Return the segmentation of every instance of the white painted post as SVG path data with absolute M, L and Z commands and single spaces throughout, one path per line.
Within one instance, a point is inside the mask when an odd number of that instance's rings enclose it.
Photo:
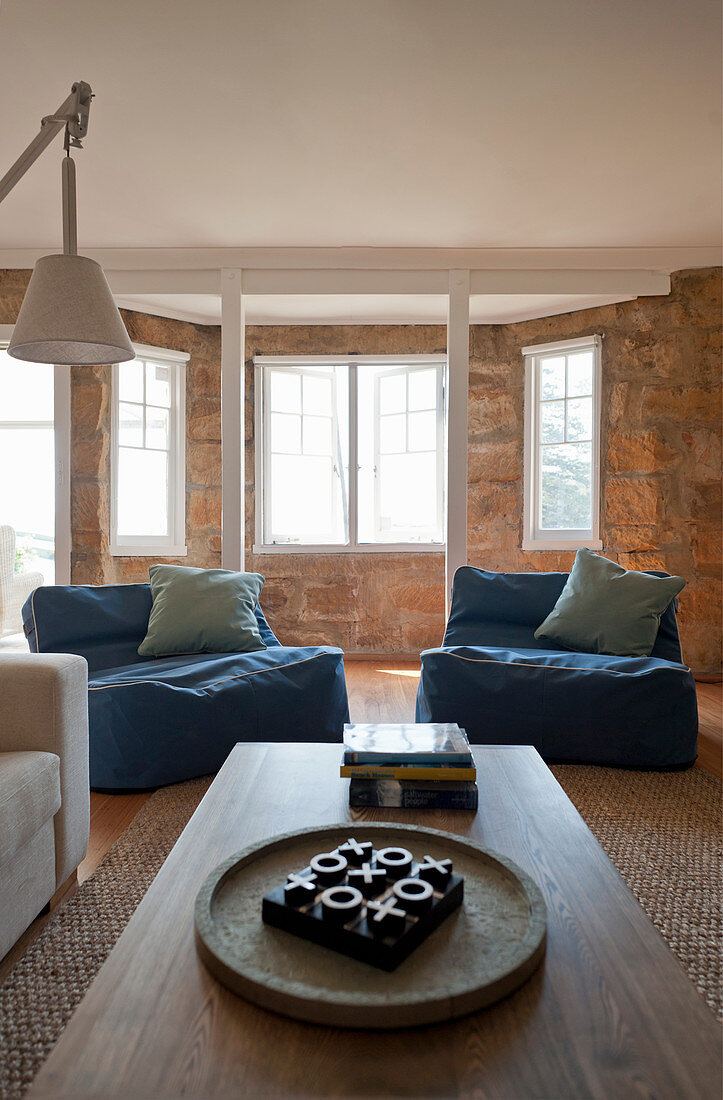
M 221 345 L 222 481 L 222 567 L 239 571 L 244 569 L 245 559 L 245 453 L 245 333 L 241 269 L 223 269 L 221 273 Z
M 447 612 L 450 604 L 452 582 L 456 568 L 467 563 L 467 477 L 468 421 L 469 345 L 469 308 L 470 274 L 469 270 L 450 270 L 447 327 L 448 376 L 447 381 L 447 427 L 448 439 L 445 543 L 446 547 L 445 575 Z
M 54 428 L 55 450 L 55 538 L 54 549 L 55 571 L 55 585 L 71 584 L 72 532 L 71 534 L 71 366 L 57 364 L 54 368 Z

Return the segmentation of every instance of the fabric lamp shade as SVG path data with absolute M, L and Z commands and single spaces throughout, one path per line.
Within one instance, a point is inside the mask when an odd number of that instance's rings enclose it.
M 111 364 L 135 359 L 135 353 L 103 271 L 99 264 L 87 257 L 76 255 L 58 254 L 43 257 L 37 261 L 23 301 L 8 349 L 10 355 L 20 360 L 58 364 Z

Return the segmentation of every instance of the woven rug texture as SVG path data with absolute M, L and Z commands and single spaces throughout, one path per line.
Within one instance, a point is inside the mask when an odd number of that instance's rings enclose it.
M 644 773 L 602 768 L 566 765 L 553 767 L 554 774 L 712 1009 L 721 1014 L 721 901 L 720 780 L 699 768 L 677 773 Z M 212 780 L 206 777 L 157 791 L 112 847 L 97 870 L 51 918 L 0 986 L 0 1100 L 20 1100 L 120 935 Z

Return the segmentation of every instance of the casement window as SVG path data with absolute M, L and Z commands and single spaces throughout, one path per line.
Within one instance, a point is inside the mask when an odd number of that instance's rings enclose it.
M 118 556 L 185 556 L 185 365 L 189 356 L 183 353 L 134 344 L 137 358 L 130 362 L 114 365 L 112 379 L 111 554 Z
M 445 360 L 432 356 L 415 356 L 402 359 L 257 357 L 256 362 L 256 552 L 304 551 L 351 552 L 379 550 L 443 550 L 445 433 L 444 408 Z
M 578 339 L 523 348 L 525 367 L 525 508 L 523 550 L 550 549 L 603 548 L 599 538 L 599 493 L 601 336 L 591 336 Z

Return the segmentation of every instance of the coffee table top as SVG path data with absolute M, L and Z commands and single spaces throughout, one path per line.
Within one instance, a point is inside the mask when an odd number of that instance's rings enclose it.
M 480 812 L 348 809 L 348 782 L 338 779 L 340 745 L 237 744 L 37 1077 L 30 1098 L 292 1096 L 362 1095 L 369 1096 L 610 1097 L 718 1097 L 720 1076 L 719 1029 L 715 1018 L 537 753 L 528 747 L 475 747 L 480 795 Z M 453 1023 L 397 1032 L 344 1031 L 298 1023 L 248 1004 L 215 981 L 197 957 L 193 934 L 194 897 L 210 869 L 236 851 L 272 835 L 309 826 L 361 820 L 421 823 L 467 836 L 515 861 L 538 882 L 547 904 L 548 944 L 544 964 L 519 991 L 490 1009 Z

